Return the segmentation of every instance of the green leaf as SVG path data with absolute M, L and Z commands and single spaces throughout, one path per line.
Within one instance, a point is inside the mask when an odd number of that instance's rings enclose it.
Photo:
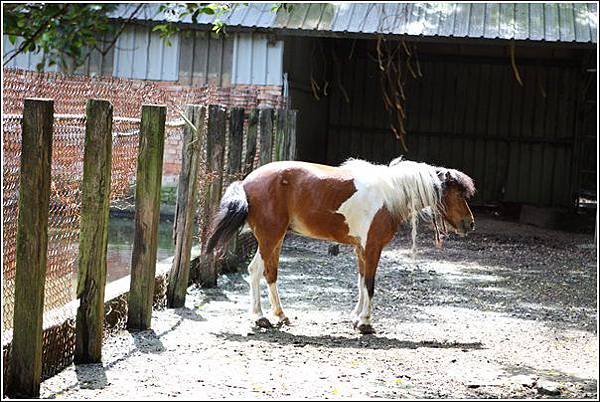
M 16 43 L 17 37 L 16 35 L 9 35 L 8 38 L 10 43 L 13 45 Z
M 202 14 L 203 13 L 206 14 L 211 15 L 215 14 L 215 10 L 212 8 L 208 6 L 201 9 Z

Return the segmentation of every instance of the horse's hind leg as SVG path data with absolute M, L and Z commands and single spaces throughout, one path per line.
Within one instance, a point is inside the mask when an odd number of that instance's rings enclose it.
M 280 252 L 283 239 L 281 239 L 279 243 L 273 248 L 263 247 L 266 248 L 264 256 L 265 260 L 265 266 L 264 275 L 268 285 L 269 298 L 274 316 L 275 316 L 280 324 L 289 324 L 289 320 L 284 313 L 281 306 L 281 303 L 277 286 L 277 282 L 279 259 Z
M 280 323 L 285 323 L 289 322 L 282 310 L 278 291 L 276 285 L 279 255 L 285 232 L 287 227 L 283 225 L 276 228 L 271 226 L 269 232 L 264 232 L 260 230 L 256 230 L 254 234 L 258 242 L 258 250 L 252 262 L 249 267 L 251 291 L 252 307 L 251 314 L 257 326 L 262 327 L 270 327 L 271 323 L 263 315 L 260 303 L 260 278 L 263 274 L 268 284 L 269 297 L 274 315 L 275 315 Z
M 250 290 L 251 304 L 250 313 L 257 326 L 266 328 L 271 326 L 270 322 L 263 315 L 260 298 L 260 280 L 264 270 L 264 263 L 261 257 L 259 249 L 256 253 L 248 267 L 248 272 L 250 276 Z

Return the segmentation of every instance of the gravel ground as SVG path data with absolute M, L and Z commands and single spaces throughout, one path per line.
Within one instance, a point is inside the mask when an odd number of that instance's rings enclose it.
M 357 298 L 355 258 L 349 247 L 342 246 L 338 257 L 327 256 L 327 243 L 289 235 L 282 253 L 279 285 L 283 306 L 293 325 L 269 330 L 251 328 L 247 315 L 249 304 L 247 275 L 235 274 L 220 277 L 218 290 L 190 288 L 186 308 L 154 312 L 153 330 L 134 333 L 123 331 L 105 341 L 104 364 L 72 366 L 42 384 L 42 397 L 51 398 L 274 398 L 443 398 L 533 398 L 538 397 L 597 398 L 598 363 L 596 249 L 591 245 L 593 236 L 546 230 L 478 216 L 476 232 L 466 238 L 450 237 L 441 250 L 433 248 L 432 235 L 423 227 L 416 258 L 411 258 L 407 228 L 385 249 L 376 278 L 373 322 L 377 334 L 361 336 L 352 329 L 349 314 Z M 263 310 L 268 311 L 266 290 L 263 284 Z

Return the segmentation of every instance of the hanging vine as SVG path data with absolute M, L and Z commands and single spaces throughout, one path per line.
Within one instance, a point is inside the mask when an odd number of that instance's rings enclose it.
M 389 116 L 390 128 L 394 135 L 400 142 L 404 151 L 408 151 L 406 143 L 406 107 L 407 97 L 405 91 L 406 79 L 419 79 L 423 77 L 418 57 L 416 45 L 403 40 L 391 39 L 385 39 L 383 35 L 378 35 L 375 45 L 375 55 L 367 50 L 366 55 L 377 64 L 379 72 L 379 83 L 385 109 Z M 313 41 L 309 65 L 310 69 L 309 85 L 311 93 L 316 100 L 328 95 L 330 86 L 328 65 L 332 65 L 334 85 L 339 90 L 344 101 L 350 103 L 350 98 L 342 79 L 342 66 L 352 59 L 356 52 L 356 40 L 353 40 L 347 55 L 338 55 L 338 48 L 334 45 L 324 47 L 323 41 Z
M 403 40 L 387 40 L 380 34 L 377 39 L 376 48 L 376 56 L 375 60 L 379 66 L 380 76 L 380 84 L 385 108 L 390 118 L 390 128 L 394 134 L 400 141 L 404 150 L 408 151 L 405 139 L 407 134 L 405 126 L 406 116 L 406 102 L 407 100 L 404 88 L 408 74 L 414 79 L 421 78 L 422 74 L 419 61 L 417 55 L 415 44 L 408 44 Z M 403 75 L 404 69 L 408 72 Z

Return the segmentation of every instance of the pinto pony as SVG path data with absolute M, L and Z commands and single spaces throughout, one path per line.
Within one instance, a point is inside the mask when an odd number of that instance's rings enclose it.
M 372 333 L 371 316 L 375 274 L 383 247 L 392 239 L 401 223 L 409 221 L 413 224 L 413 242 L 417 217 L 431 217 L 439 240 L 440 228 L 452 227 L 461 236 L 474 229 L 474 219 L 466 201 L 475 191 L 472 179 L 460 171 L 399 159 L 392 160 L 389 166 L 373 164 L 352 158 L 338 167 L 295 161 L 272 162 L 253 171 L 242 181 L 236 181 L 228 187 L 222 199 L 206 244 L 206 252 L 210 253 L 220 244 L 225 244 L 246 222 L 258 241 L 258 249 L 248 268 L 250 276 L 251 314 L 257 326 L 270 327 L 271 323 L 264 317 L 261 306 L 259 285 L 261 276 L 266 278 L 272 311 L 280 323 L 290 323 L 282 309 L 276 282 L 280 251 L 287 230 L 310 237 L 354 246 L 358 261 L 358 301 L 353 311 L 354 325 L 361 333 Z

